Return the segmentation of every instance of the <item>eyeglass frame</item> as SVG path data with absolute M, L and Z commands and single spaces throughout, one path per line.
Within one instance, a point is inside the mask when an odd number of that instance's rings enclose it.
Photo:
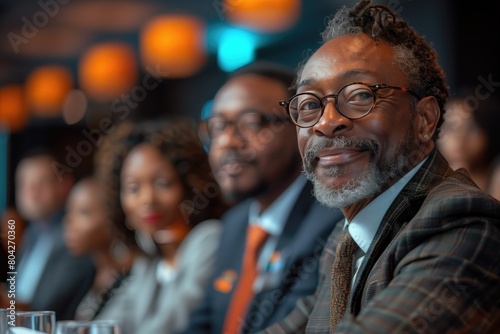
M 297 126 L 301 128 L 310 128 L 316 125 L 322 117 L 325 109 L 329 101 L 323 102 L 327 99 L 334 98 L 337 111 L 343 116 L 350 120 L 354 120 L 362 118 L 368 115 L 374 108 L 378 96 L 377 92 L 381 89 L 395 89 L 400 91 L 409 93 L 418 100 L 422 99 L 416 92 L 406 87 L 393 86 L 382 83 L 377 83 L 372 85 L 362 82 L 353 82 L 343 86 L 339 89 L 337 94 L 332 94 L 324 95 L 322 98 L 311 92 L 304 92 L 296 94 L 289 98 L 278 102 L 280 106 L 285 109 L 291 121 Z M 371 106 L 366 113 L 358 117 L 350 117 L 344 114 L 338 105 L 338 97 L 343 90 L 347 87 L 356 84 L 365 86 L 371 90 L 373 94 L 373 100 Z M 289 108 L 291 101 L 301 95 L 311 95 L 318 99 L 321 104 L 321 110 L 315 123 L 306 126 L 298 124 L 293 118 Z
M 267 124 L 275 122 L 291 122 L 295 124 L 291 118 L 292 117 L 285 117 L 277 115 L 267 114 L 255 109 L 256 110 L 247 110 L 238 114 L 234 119 L 228 120 L 225 116 L 218 114 L 213 114 L 200 121 L 198 133 L 203 142 L 209 143 L 220 136 L 212 137 L 208 129 L 208 123 L 210 119 L 216 118 L 220 118 L 224 120 L 224 126 L 220 133 L 225 131 L 230 124 L 234 129 L 235 133 L 241 138 L 245 140 L 251 139 L 244 136 L 237 125 L 238 120 L 247 115 L 252 114 L 259 115 L 260 119 L 261 117 L 262 125 L 258 131 L 262 130 Z M 204 127 L 204 130 L 201 129 Z

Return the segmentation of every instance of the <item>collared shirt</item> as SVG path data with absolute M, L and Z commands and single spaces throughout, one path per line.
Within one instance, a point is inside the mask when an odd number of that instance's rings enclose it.
M 266 210 L 259 214 L 260 209 L 260 205 L 258 201 L 253 201 L 250 206 L 249 213 L 249 224 L 257 224 L 266 231 L 269 235 L 260 252 L 258 262 L 258 266 L 261 273 L 260 278 L 265 274 L 268 269 L 270 260 L 275 252 L 278 241 L 282 233 L 291 211 L 299 195 L 308 180 L 301 174 Z M 254 292 L 261 291 L 264 283 L 262 279 L 257 279 L 254 285 Z M 283 261 L 276 261 L 275 266 L 273 270 L 283 269 L 276 267 L 283 263 Z
M 353 268 L 355 271 L 351 283 L 355 282 L 355 279 L 359 269 L 372 242 L 385 214 L 397 196 L 409 181 L 416 173 L 427 159 L 427 157 L 389 188 L 378 196 L 359 212 L 356 215 L 350 223 L 346 217 L 344 228 L 346 225 L 353 239 L 359 247 L 358 251 L 355 254 L 353 261 L 355 261 Z
M 47 222 L 33 222 L 28 233 L 35 237 L 28 241 L 32 243 L 29 247 L 26 252 L 21 258 L 18 265 L 17 288 L 17 299 L 22 302 L 29 303 L 35 294 L 37 285 L 42 275 L 51 253 L 60 236 L 56 232 L 59 227 L 59 222 L 60 216 L 59 214 Z

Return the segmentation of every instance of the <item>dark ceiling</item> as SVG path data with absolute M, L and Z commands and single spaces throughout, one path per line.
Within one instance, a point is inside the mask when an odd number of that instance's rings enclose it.
M 0 84 L 13 83 L 23 83 L 29 73 L 38 66 L 50 63 L 63 64 L 76 70 L 79 58 L 86 49 L 97 42 L 115 40 L 127 42 L 137 48 L 139 30 L 150 18 L 158 14 L 175 13 L 188 13 L 198 16 L 206 22 L 209 35 L 218 27 L 230 25 L 221 10 L 222 0 L 31 0 L 0 0 Z M 471 72 L 466 79 L 460 79 L 462 70 L 470 71 L 474 58 L 482 63 L 481 70 L 492 63 L 497 55 L 491 45 L 498 42 L 498 16 L 500 12 L 500 2 L 487 0 L 468 1 L 464 0 L 391 0 L 376 2 L 386 3 L 398 11 L 434 44 L 440 55 L 441 62 L 448 73 L 451 87 L 475 76 Z M 319 33 L 324 26 L 325 19 L 341 5 L 353 6 L 356 0 L 302 0 L 302 11 L 299 22 L 285 32 L 267 35 L 257 50 L 258 57 L 271 58 L 293 67 L 303 56 L 304 50 L 317 48 Z M 209 61 L 203 70 L 206 76 L 216 70 L 216 63 Z M 207 44 L 213 58 L 216 50 L 215 40 L 209 40 Z M 46 22 L 41 12 L 48 13 Z M 462 64 L 463 59 L 468 63 L 466 69 Z M 30 29 L 30 24 L 35 30 Z
M 105 41 L 121 41 L 129 43 L 138 51 L 139 31 L 148 20 L 158 14 L 177 13 L 186 13 L 198 16 L 206 22 L 209 59 L 200 72 L 190 78 L 165 80 L 136 111 L 137 118 L 148 118 L 173 113 L 198 118 L 205 102 L 213 97 L 218 87 L 224 82 L 226 75 L 218 66 L 216 57 L 217 39 L 209 37 L 220 27 L 227 27 L 230 23 L 220 11 L 222 0 L 53 0 L 0 0 L 0 85 L 11 83 L 24 83 L 29 73 L 40 65 L 59 64 L 68 66 L 76 77 L 79 57 L 93 44 Z M 433 44 L 438 52 L 440 62 L 447 73 L 452 94 L 463 85 L 475 87 L 482 82 L 480 78 L 491 78 L 500 92 L 500 71 L 500 52 L 497 46 L 500 35 L 499 31 L 500 1 L 484 0 L 467 1 L 463 0 L 389 0 L 376 2 L 386 3 L 396 10 Z M 261 43 L 256 51 L 256 58 L 278 62 L 294 68 L 306 55 L 319 46 L 319 34 L 325 25 L 326 19 L 342 5 L 350 7 L 355 4 L 356 0 L 302 0 L 302 12 L 297 24 L 283 32 L 261 36 Z M 11 135 L 9 140 L 8 167 L 10 176 L 21 155 L 36 144 L 55 147 L 65 158 L 67 143 L 77 143 L 84 138 L 81 130 L 94 127 L 91 118 L 69 127 L 62 120 L 33 118 L 25 130 Z M 41 22 L 35 31 L 30 31 L 26 24 L 44 19 L 40 12 L 49 13 L 47 22 Z M 98 114 L 110 106 L 90 104 L 86 112 Z M 88 171 L 92 162 L 89 157 L 82 166 L 82 174 Z M 12 42 L 13 34 L 24 38 Z M 10 195 L 14 191 L 10 185 Z
M 162 1 L 106 0 L 3 0 L 1 6 L 0 36 L 5 36 L 0 41 L 0 84 L 10 82 L 22 82 L 32 69 L 41 64 L 52 63 L 60 63 L 75 67 L 79 57 L 90 45 L 98 42 L 111 40 L 124 41 L 138 48 L 138 34 L 142 26 L 152 17 L 159 14 L 174 13 L 186 13 L 195 15 L 203 19 L 207 26 L 209 33 L 217 27 L 229 24 L 225 18 L 221 8 L 221 0 L 174 0 Z M 326 13 L 332 12 L 341 1 L 327 0 L 315 0 L 313 1 L 303 1 L 301 19 L 295 26 L 285 32 L 270 35 L 262 47 L 271 44 L 289 44 L 292 40 L 299 41 L 306 36 L 317 36 Z M 208 41 L 209 51 L 215 52 L 213 42 Z M 44 20 L 42 12 L 48 13 L 48 20 Z

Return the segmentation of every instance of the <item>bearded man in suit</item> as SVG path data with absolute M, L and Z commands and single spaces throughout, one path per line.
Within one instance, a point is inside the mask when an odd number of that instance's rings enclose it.
M 281 320 L 291 311 L 299 298 L 313 293 L 318 282 L 319 257 L 328 236 L 342 217 L 341 212 L 321 205 L 312 195 L 312 186 L 301 173 L 301 159 L 296 147 L 297 139 L 295 127 L 277 105 L 278 100 L 290 97 L 294 92 L 289 90 L 295 76 L 293 71 L 273 63 L 257 62 L 235 71 L 217 93 L 214 100 L 212 114 L 201 123 L 200 134 L 209 148 L 209 158 L 222 194 L 231 201 L 238 203 L 221 218 L 224 226 L 215 267 L 215 274 L 207 290 L 205 301 L 191 317 L 189 326 L 185 333 L 208 333 L 221 334 L 252 333 Z
M 332 235 L 324 250 L 320 265 L 321 279 L 315 294 L 301 300 L 294 311 L 283 321 L 266 329 L 266 333 L 484 333 L 498 332 L 500 289 L 500 203 L 477 188 L 464 169 L 453 171 L 435 146 L 437 130 L 442 122 L 448 91 L 443 70 L 438 63 L 436 52 L 423 38 L 400 17 L 386 6 L 362 0 L 352 9 L 343 8 L 332 18 L 323 34 L 324 43 L 308 60 L 298 73 L 297 94 L 280 102 L 287 110 L 298 131 L 298 144 L 307 176 L 313 183 L 316 197 L 327 206 L 341 209 L 346 216 L 342 236 Z M 486 94 L 486 87 L 478 93 Z

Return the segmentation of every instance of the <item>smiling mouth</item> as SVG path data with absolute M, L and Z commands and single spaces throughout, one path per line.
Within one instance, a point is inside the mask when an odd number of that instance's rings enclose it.
M 334 150 L 330 150 L 319 152 L 315 159 L 316 161 L 316 165 L 322 167 L 326 167 L 344 164 L 348 163 L 358 158 L 362 155 L 368 152 L 367 150 L 353 149 L 336 149 Z
M 227 175 L 228 176 L 237 176 L 243 171 L 245 167 L 251 164 L 251 162 L 247 160 L 243 159 L 227 159 L 221 163 L 219 171 Z
M 230 162 L 228 162 L 221 166 L 221 172 L 223 172 L 229 176 L 234 176 L 238 175 L 242 172 L 243 168 L 242 163 L 234 161 Z
M 303 157 L 303 164 L 304 170 L 308 178 L 312 178 L 317 168 L 330 169 L 354 162 L 359 159 L 364 159 L 368 154 L 368 158 L 371 162 L 375 157 L 379 149 L 377 144 L 373 140 L 341 136 L 328 139 L 321 137 L 314 137 L 308 148 L 307 148 Z

